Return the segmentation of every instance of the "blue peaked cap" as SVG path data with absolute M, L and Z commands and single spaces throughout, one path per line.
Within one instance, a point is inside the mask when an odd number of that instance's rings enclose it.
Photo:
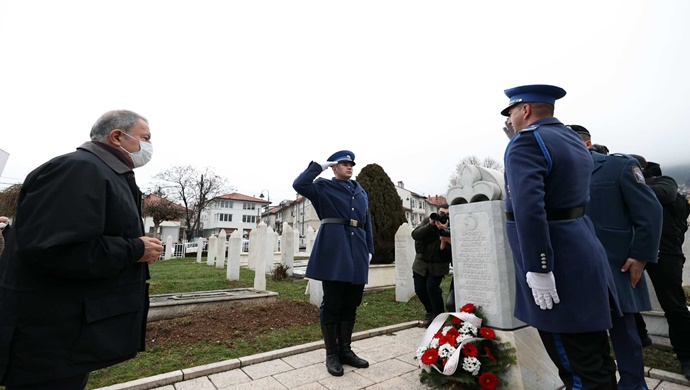
M 556 100 L 566 96 L 566 91 L 560 87 L 549 85 L 535 84 L 537 85 L 529 85 L 521 86 L 504 90 L 504 92 L 510 99 L 509 104 L 505 109 L 501 111 L 501 115 L 505 116 L 509 116 L 509 109 L 517 103 L 538 102 L 546 103 L 554 105 Z
M 337 152 L 336 152 L 329 157 L 328 157 L 327 161 L 336 161 L 334 162 L 348 161 L 352 162 L 354 166 L 355 164 L 354 160 L 356 155 L 352 152 L 348 150 L 342 150 Z

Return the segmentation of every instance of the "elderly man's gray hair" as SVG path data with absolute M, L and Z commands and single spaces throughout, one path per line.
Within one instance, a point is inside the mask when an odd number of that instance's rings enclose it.
M 147 119 L 137 113 L 127 110 L 113 110 L 105 113 L 95 122 L 91 130 L 90 137 L 92 141 L 105 141 L 108 137 L 111 131 L 115 129 L 119 129 L 127 133 L 136 123 L 140 119 L 147 123 L 148 123 Z

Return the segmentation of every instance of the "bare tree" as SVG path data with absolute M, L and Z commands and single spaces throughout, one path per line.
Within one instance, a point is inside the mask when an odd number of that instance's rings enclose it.
M 189 165 L 183 166 L 175 166 L 154 176 L 156 178 L 171 183 L 175 185 L 163 188 L 168 198 L 179 203 L 184 206 L 184 216 L 186 224 L 186 234 L 188 239 L 199 236 L 200 226 L 201 212 L 208 207 L 209 203 L 215 198 L 223 194 L 227 191 L 227 180 L 216 174 L 209 167 L 199 170 Z
M 151 217 L 154 223 L 154 232 L 158 232 L 158 228 L 163 221 L 167 221 L 178 220 L 184 216 L 184 208 L 181 206 L 162 197 L 158 194 L 154 194 L 147 195 L 147 197 L 142 208 L 142 213 L 144 217 Z
M 23 184 L 14 184 L 1 191 L 0 192 L 0 215 L 5 216 L 12 217 L 16 216 L 19 195 Z
M 456 166 L 455 170 L 450 176 L 448 188 L 450 188 L 458 184 L 460 180 L 461 169 L 463 165 L 474 165 L 497 170 L 503 172 L 503 165 L 491 157 L 485 157 L 484 160 L 480 160 L 477 156 L 472 155 L 463 158 Z

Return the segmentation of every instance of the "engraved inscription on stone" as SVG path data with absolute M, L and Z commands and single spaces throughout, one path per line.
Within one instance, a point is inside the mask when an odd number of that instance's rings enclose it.
M 460 241 L 459 247 L 454 247 L 453 251 L 457 259 L 454 272 L 456 272 L 464 295 L 462 304 L 469 302 L 481 305 L 485 314 L 496 314 L 498 309 L 494 292 L 498 281 L 496 265 L 492 260 L 493 253 L 492 246 L 493 239 L 490 233 L 489 215 L 485 211 L 458 215 L 454 220 L 452 233 Z

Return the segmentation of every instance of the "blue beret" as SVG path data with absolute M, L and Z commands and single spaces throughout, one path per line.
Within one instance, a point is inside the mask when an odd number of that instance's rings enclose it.
M 566 95 L 566 91 L 560 87 L 549 85 L 544 85 L 539 84 L 535 85 L 529 85 L 521 86 L 505 90 L 504 92 L 510 99 L 509 104 L 505 109 L 501 111 L 501 115 L 505 116 L 509 116 L 509 109 L 514 105 L 519 103 L 538 102 L 547 103 L 553 105 L 555 104 L 555 100 L 559 99 Z
M 343 150 L 336 152 L 329 157 L 328 157 L 327 161 L 336 161 L 334 162 L 348 161 L 352 162 L 354 166 L 355 165 L 354 161 L 355 157 L 354 153 L 348 150 Z

